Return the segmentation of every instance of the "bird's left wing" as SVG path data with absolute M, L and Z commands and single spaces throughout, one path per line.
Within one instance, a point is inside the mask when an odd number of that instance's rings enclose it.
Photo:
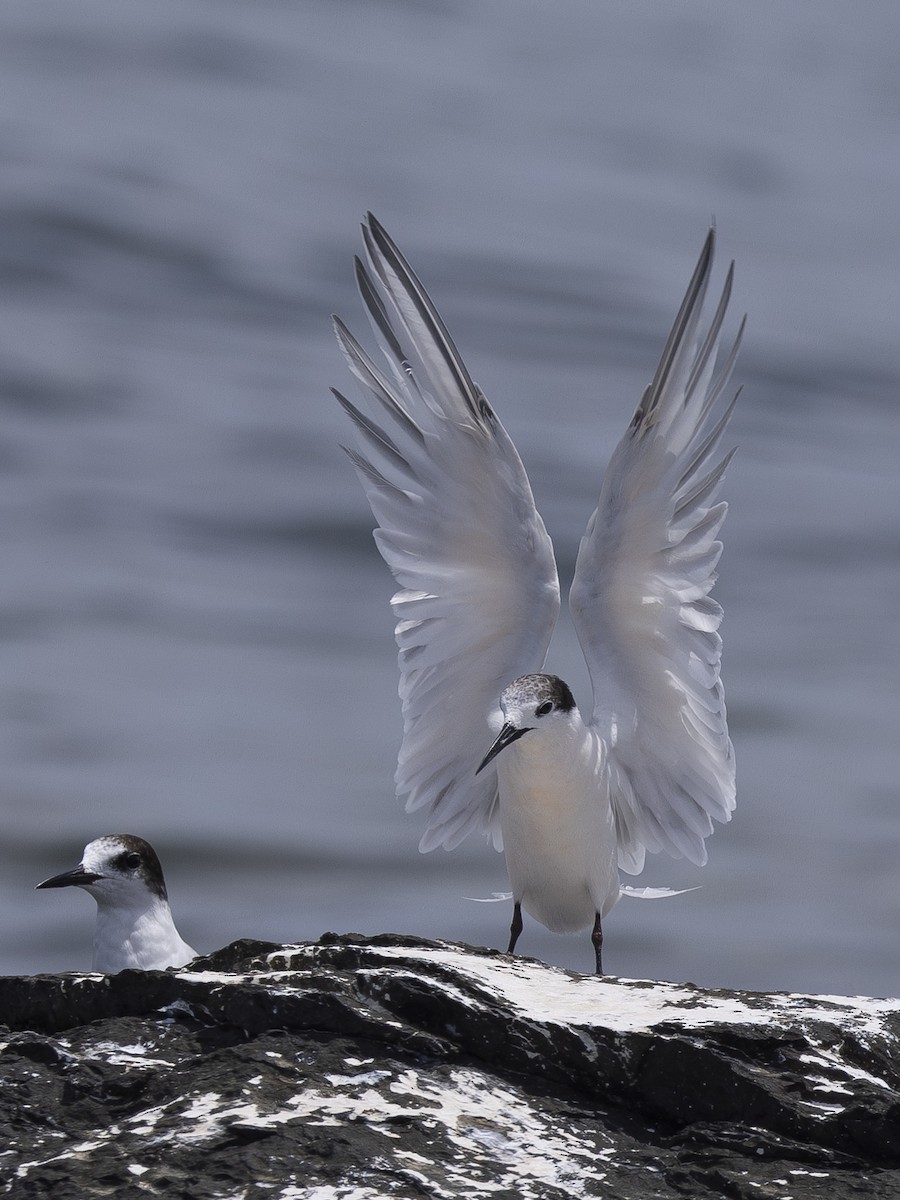
M 474 828 L 490 833 L 499 848 L 496 771 L 475 772 L 492 734 L 488 722 L 504 687 L 520 675 L 541 669 L 559 608 L 559 589 L 552 547 L 516 449 L 479 388 L 473 382 L 440 317 L 411 268 L 371 214 L 362 228 L 369 268 L 357 261 L 357 285 L 390 370 L 387 376 L 378 369 L 338 318 L 334 325 L 350 369 L 363 385 L 367 412 L 334 393 L 356 426 L 361 452 L 349 451 L 377 520 L 376 543 L 402 589 L 393 596 L 404 729 L 396 776 L 398 793 L 407 797 L 407 810 L 426 808 L 428 823 L 419 848 L 453 847 Z
M 610 793 L 617 830 L 620 867 L 634 873 L 642 869 L 645 849 L 662 850 L 700 864 L 706 860 L 704 840 L 712 831 L 712 819 L 728 821 L 735 802 L 734 764 L 720 676 L 721 639 L 718 630 L 723 610 L 710 596 L 722 544 L 716 539 L 727 507 L 714 499 L 731 454 L 719 455 L 719 445 L 735 400 L 718 413 L 715 406 L 730 377 L 741 333 L 717 374 L 716 354 L 733 276 L 729 269 L 722 297 L 706 330 L 700 319 L 713 259 L 714 231 L 710 231 L 657 370 L 604 474 L 599 501 L 580 546 L 569 602 L 594 687 L 593 724 L 607 744 Z

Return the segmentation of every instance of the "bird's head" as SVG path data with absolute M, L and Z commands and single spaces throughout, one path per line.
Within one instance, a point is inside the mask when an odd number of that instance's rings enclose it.
M 125 905 L 130 907 L 152 897 L 163 900 L 168 899 L 160 862 L 152 846 L 142 838 L 129 834 L 114 834 L 96 839 L 86 846 L 80 864 L 73 869 L 47 879 L 37 885 L 38 889 L 77 886 L 89 892 L 99 904 Z
M 500 699 L 503 722 L 500 732 L 477 769 L 476 774 L 485 768 L 500 752 L 526 734 L 538 729 L 550 732 L 564 724 L 568 727 L 577 710 L 573 696 L 567 684 L 557 676 L 546 674 L 528 674 L 515 680 L 504 689 Z

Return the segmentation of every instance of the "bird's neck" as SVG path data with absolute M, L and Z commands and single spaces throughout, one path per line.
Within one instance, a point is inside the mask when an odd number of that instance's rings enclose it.
M 157 957 L 165 944 L 180 942 L 167 900 L 147 894 L 146 902 L 127 905 L 98 904 L 94 938 L 94 969 L 98 971 L 115 971 L 130 967 L 146 969 Z
M 501 807 L 508 801 L 527 805 L 530 798 L 545 807 L 548 797 L 556 797 L 556 803 L 578 802 L 581 793 L 587 791 L 595 796 L 603 766 L 604 746 L 594 731 L 585 725 L 578 711 L 574 708 L 564 722 L 557 722 L 551 728 L 535 727 L 502 752 L 497 760 Z

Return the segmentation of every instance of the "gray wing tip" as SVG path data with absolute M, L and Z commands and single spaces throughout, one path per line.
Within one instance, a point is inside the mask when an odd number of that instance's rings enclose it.
M 717 234 L 715 219 L 713 216 L 704 241 L 703 248 L 701 252 L 700 261 L 702 262 L 711 257 L 714 253 Z

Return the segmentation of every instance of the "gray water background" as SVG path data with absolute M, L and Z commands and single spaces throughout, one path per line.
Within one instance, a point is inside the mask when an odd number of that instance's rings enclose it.
M 649 377 L 711 218 L 719 226 L 719 280 L 732 256 L 738 263 L 733 319 L 750 312 L 726 493 L 731 504 L 717 594 L 725 607 L 725 679 L 739 774 L 738 813 L 710 842 L 707 869 L 656 859 L 641 882 L 703 887 L 671 902 L 622 902 L 607 922 L 607 965 L 616 974 L 764 988 L 897 994 L 900 830 L 900 481 L 900 70 L 900 9 L 893 0 L 847 3 L 466 2 L 9 0 L 0 9 L 0 687 L 0 971 L 26 973 L 88 966 L 94 903 L 80 892 L 34 893 L 37 880 L 77 863 L 84 842 L 106 831 L 137 831 L 159 848 L 181 932 L 203 950 L 242 936 L 313 939 L 325 930 L 396 931 L 503 946 L 508 907 L 467 901 L 506 887 L 502 859 L 480 843 L 420 857 L 420 821 L 404 814 L 391 785 L 400 727 L 388 573 L 372 545 L 370 511 L 337 443 L 349 436 L 327 386 L 351 387 L 328 325 L 333 310 L 365 333 L 350 269 L 363 211 L 373 209 L 409 254 L 522 454 L 566 577 L 608 457 Z M 590 967 L 588 938 L 556 938 L 528 921 L 520 949 L 578 970 Z M 586 705 L 590 691 L 566 620 L 548 660 Z

